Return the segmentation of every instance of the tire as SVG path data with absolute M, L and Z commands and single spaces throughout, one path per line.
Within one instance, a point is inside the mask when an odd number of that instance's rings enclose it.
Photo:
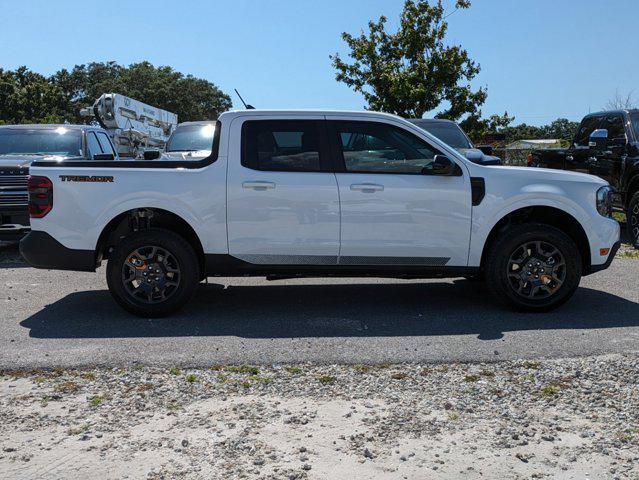
M 635 248 L 639 249 L 639 192 L 636 192 L 631 198 L 628 204 L 628 207 L 626 211 L 626 220 L 628 231 L 629 236 L 631 242 Z
M 511 227 L 502 232 L 490 248 L 485 262 L 486 282 L 492 294 L 500 301 L 518 310 L 540 312 L 553 310 L 569 300 L 579 285 L 582 274 L 582 260 L 580 252 L 573 240 L 559 229 L 545 224 L 528 223 Z
M 175 312 L 185 305 L 192 297 L 199 282 L 200 270 L 197 255 L 188 242 L 182 237 L 168 230 L 150 229 L 138 232 L 124 239 L 113 251 L 107 266 L 107 282 L 109 290 L 117 303 L 125 310 L 137 316 L 148 318 L 154 318 L 166 316 Z

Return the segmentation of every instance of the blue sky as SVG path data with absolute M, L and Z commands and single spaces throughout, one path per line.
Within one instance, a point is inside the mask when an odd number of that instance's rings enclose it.
M 260 108 L 316 108 L 361 109 L 365 105 L 361 96 L 335 81 L 328 54 L 346 51 L 339 34 L 344 31 L 356 33 L 371 19 L 383 14 L 389 18 L 389 27 L 395 27 L 403 0 L 318 0 L 110 1 L 2 1 L 1 5 L 0 68 L 11 69 L 23 65 L 45 74 L 80 63 L 111 60 L 124 64 L 144 60 L 208 79 L 231 95 L 236 106 L 240 105 L 232 90 L 238 88 L 247 101 Z M 617 90 L 625 94 L 634 91 L 639 102 L 639 37 L 635 29 L 639 14 L 639 0 L 474 0 L 472 8 L 450 15 L 448 42 L 462 44 L 483 68 L 473 84 L 488 87 L 488 99 L 482 110 L 486 114 L 509 112 L 519 122 L 542 124 L 561 116 L 576 120 L 589 111 L 601 109 Z M 443 1 L 452 10 L 453 0 Z

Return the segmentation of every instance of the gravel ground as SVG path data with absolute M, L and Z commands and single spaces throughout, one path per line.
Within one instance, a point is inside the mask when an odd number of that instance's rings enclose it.
M 0 478 L 170 478 L 351 479 L 492 478 L 639 479 L 639 356 L 627 355 L 539 361 L 519 361 L 483 364 L 312 366 L 308 365 L 224 366 L 188 370 L 135 367 L 127 369 L 64 370 L 5 373 L 0 379 Z

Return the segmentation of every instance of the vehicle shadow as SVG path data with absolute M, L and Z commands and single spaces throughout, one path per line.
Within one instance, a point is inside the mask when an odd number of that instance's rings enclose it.
M 500 339 L 508 331 L 547 329 L 597 329 L 639 326 L 639 304 L 611 294 L 587 288 L 580 288 L 568 304 L 553 312 L 541 314 L 517 313 L 504 308 L 493 301 L 483 285 L 463 280 L 452 283 L 338 284 L 242 286 L 225 287 L 215 284 L 202 284 L 192 302 L 176 315 L 163 319 L 141 319 L 123 312 L 113 301 L 107 291 L 84 291 L 70 294 L 21 322 L 21 326 L 30 330 L 30 336 L 37 338 L 109 338 L 211 336 L 233 336 L 249 338 L 350 337 L 475 335 L 484 340 Z
M 7 268 L 25 268 L 29 266 L 24 259 L 20 255 L 17 243 L 3 244 L 5 243 L 0 242 L 0 269 Z

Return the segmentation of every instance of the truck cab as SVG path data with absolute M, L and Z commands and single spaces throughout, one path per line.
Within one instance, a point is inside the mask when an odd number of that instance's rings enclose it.
M 528 160 L 529 166 L 536 167 L 576 171 L 595 175 L 607 181 L 616 191 L 614 206 L 616 210 L 626 213 L 628 230 L 635 246 L 639 248 L 639 110 L 616 110 L 589 114 L 583 118 L 569 148 L 563 149 L 537 150 L 531 153 Z
M 109 137 L 103 129 L 85 125 L 0 125 L 0 241 L 16 241 L 29 231 L 29 222 L 27 180 L 30 166 L 35 160 L 56 162 L 74 159 L 116 160 L 117 155 Z

